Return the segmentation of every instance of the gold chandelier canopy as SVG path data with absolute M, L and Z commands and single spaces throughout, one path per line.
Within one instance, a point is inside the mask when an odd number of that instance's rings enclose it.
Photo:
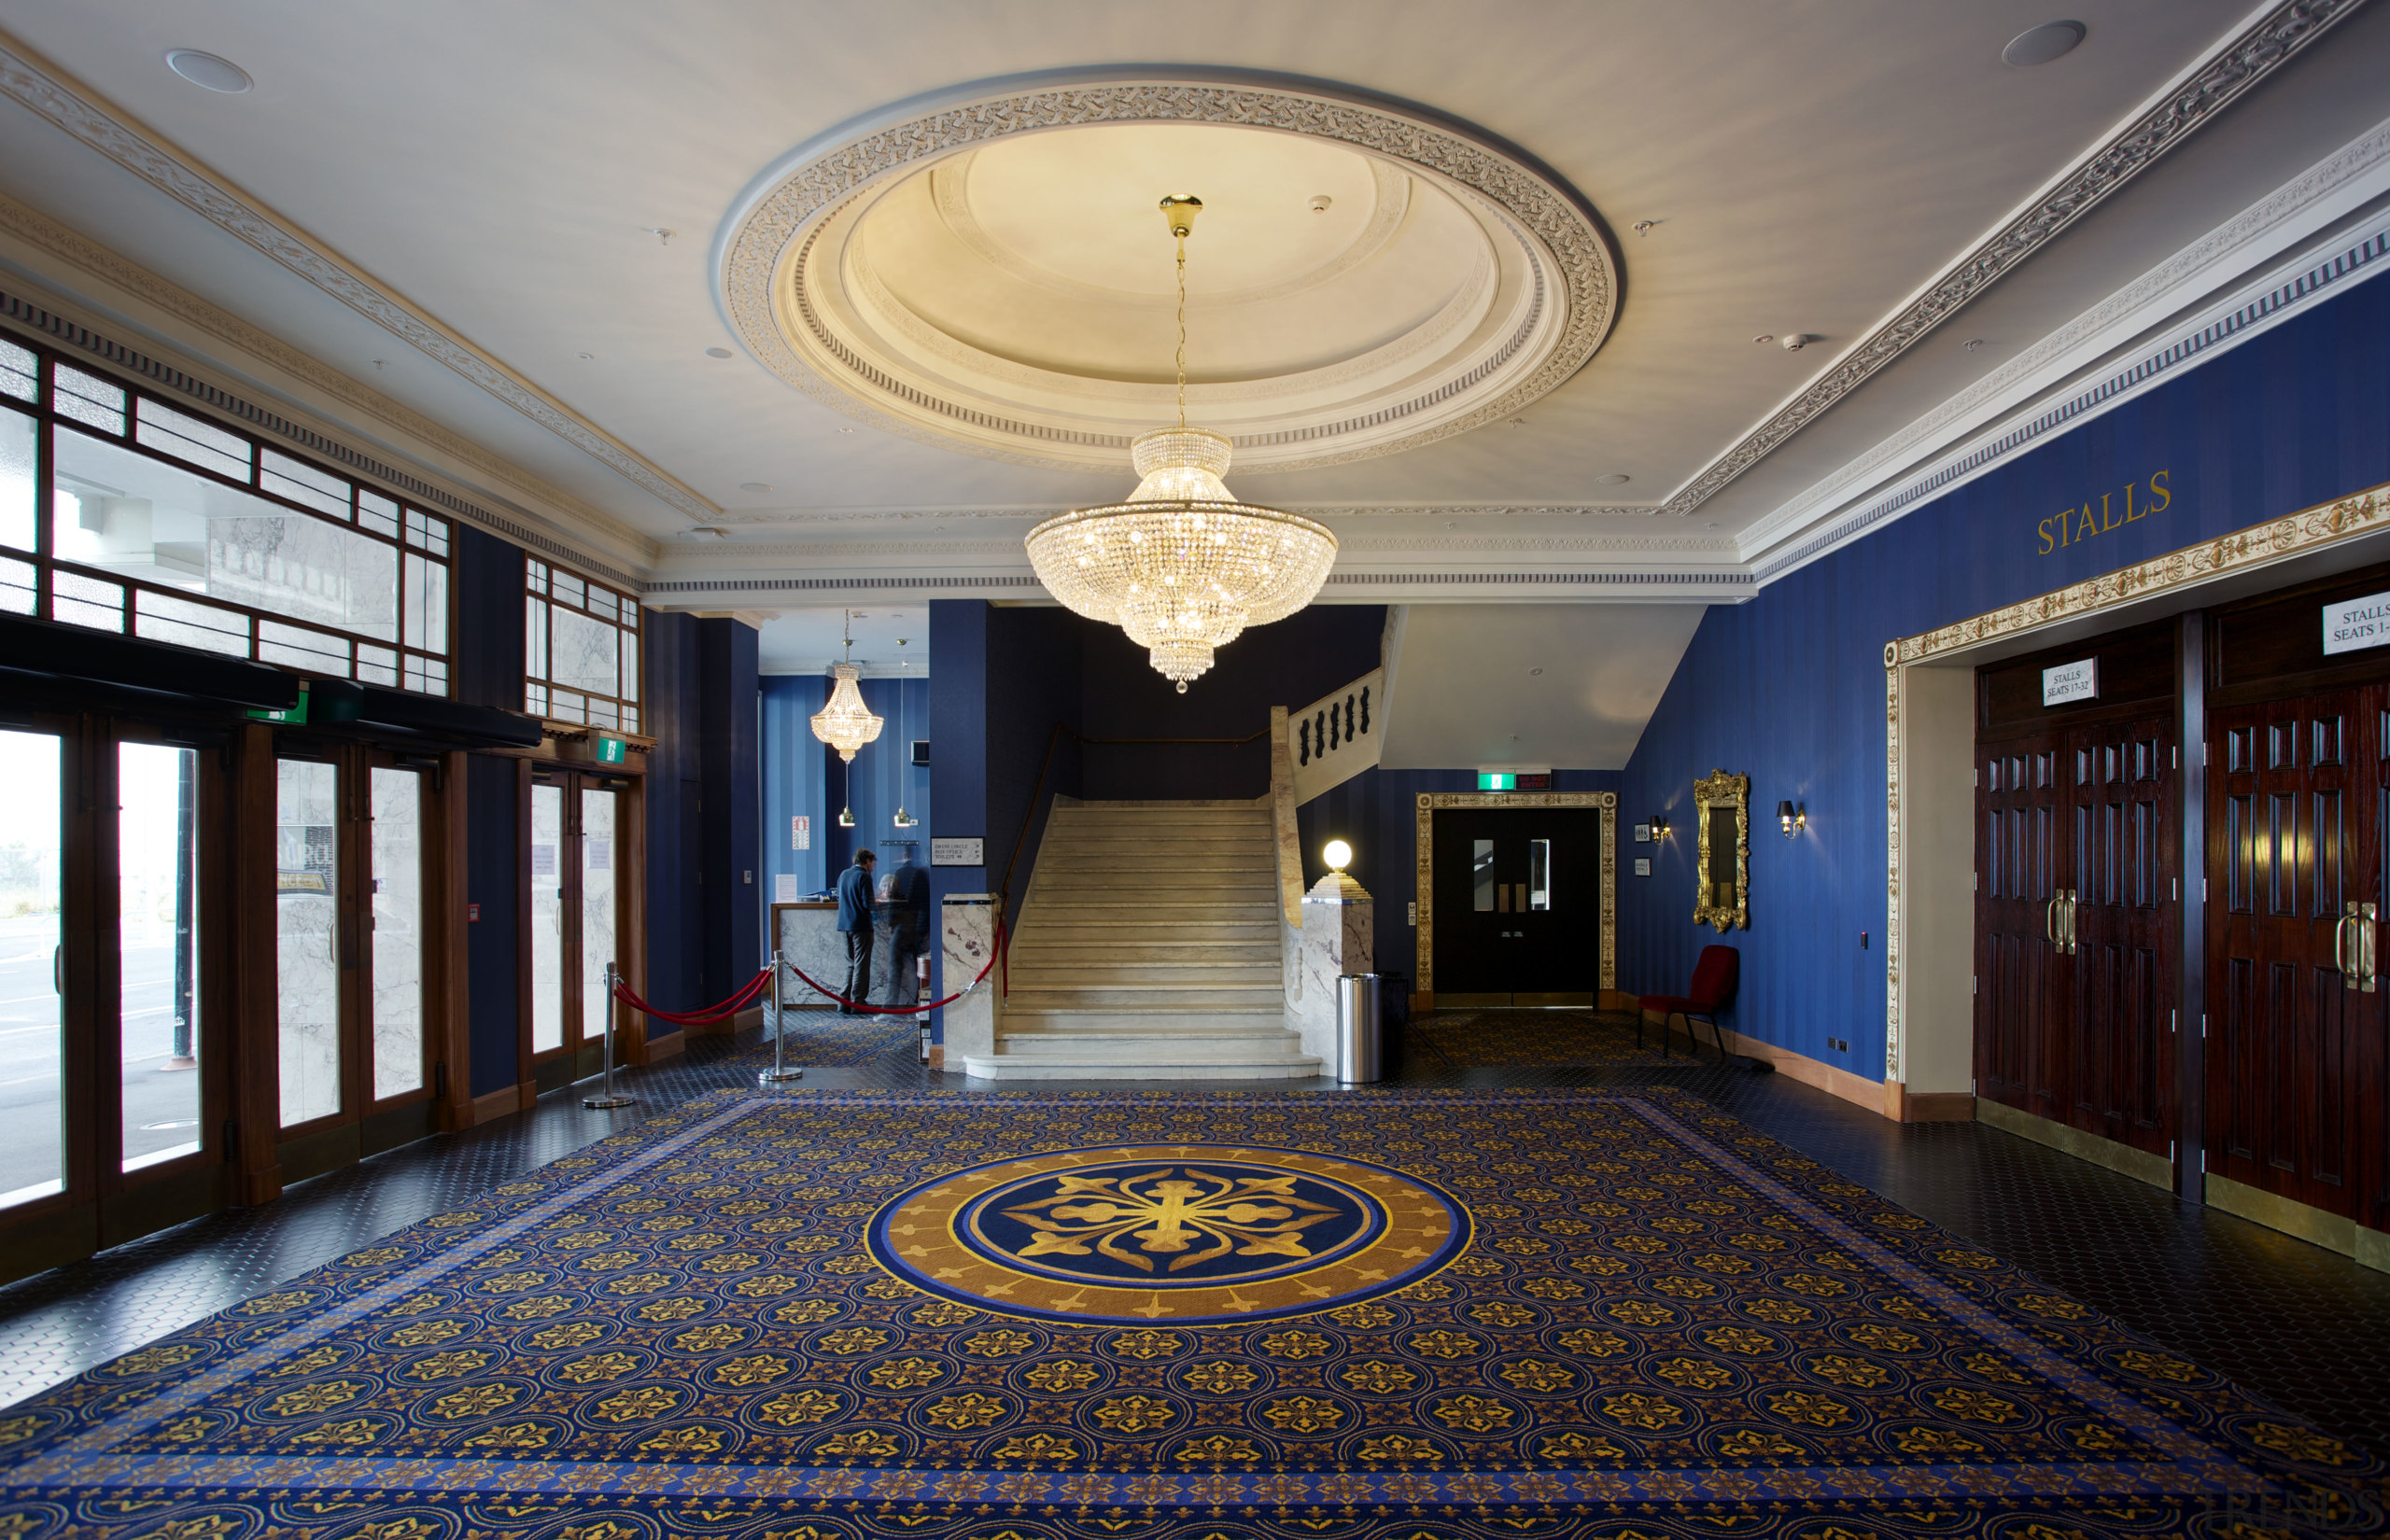
M 1065 607 L 1092 620 L 1115 624 L 1148 650 L 1150 663 L 1182 692 L 1213 665 L 1216 651 L 1249 626 L 1282 619 L 1306 607 L 1323 585 L 1337 554 L 1337 539 L 1324 525 L 1300 515 L 1240 502 L 1221 480 L 1230 465 L 1231 443 L 1224 435 L 1187 425 L 1185 412 L 1186 293 L 1184 243 L 1202 203 L 1188 195 L 1172 195 L 1160 203 L 1178 247 L 1178 425 L 1140 434 L 1131 447 L 1140 483 L 1125 502 L 1067 512 L 1040 523 L 1027 537 L 1028 553 L 1040 582 Z

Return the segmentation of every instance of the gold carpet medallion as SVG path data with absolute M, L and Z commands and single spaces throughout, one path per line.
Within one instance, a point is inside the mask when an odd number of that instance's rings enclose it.
M 1038 1320 L 1191 1323 L 1249 1322 L 1313 1312 L 1392 1293 L 1439 1271 L 1467 1248 L 1471 1225 L 1465 1208 L 1450 1195 L 1415 1178 L 1357 1160 L 1278 1148 L 1139 1144 L 1056 1152 L 956 1171 L 896 1196 L 872 1221 L 867 1243 L 886 1269 L 921 1289 L 975 1307 Z

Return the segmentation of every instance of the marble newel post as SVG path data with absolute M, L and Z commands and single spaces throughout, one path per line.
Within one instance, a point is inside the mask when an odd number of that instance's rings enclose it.
M 943 900 L 941 916 L 942 988 L 947 995 L 962 989 L 986 969 L 994 953 L 996 928 L 1002 917 L 1002 899 L 991 894 L 949 894 Z M 1000 963 L 977 988 L 954 1003 L 941 1008 L 942 1042 L 932 1050 L 932 1067 L 962 1073 L 966 1057 L 992 1056 L 1001 1017 L 1002 967 Z
M 1288 1005 L 1289 1027 L 1300 1034 L 1302 1053 L 1320 1057 L 1323 1075 L 1334 1076 L 1336 1060 L 1336 1019 L 1339 975 L 1373 972 L 1373 899 L 1356 880 L 1340 871 L 1324 875 L 1301 900 L 1302 926 L 1296 939 L 1300 998 Z

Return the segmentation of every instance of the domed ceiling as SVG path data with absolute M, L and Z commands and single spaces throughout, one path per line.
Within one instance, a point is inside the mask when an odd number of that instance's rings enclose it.
M 1188 247 L 1188 417 L 1231 437 L 1243 469 L 1292 469 L 1393 453 L 1519 410 L 1582 367 L 1610 329 L 1617 291 L 1614 252 L 1589 209 L 1547 175 L 1483 144 L 1390 112 L 1273 91 L 1125 86 L 1017 99 L 996 113 L 941 113 L 800 161 L 734 217 L 724 269 L 724 305 L 755 356 L 803 389 L 878 426 L 992 457 L 1070 469 L 1121 468 L 1136 433 L 1174 419 L 1175 264 L 1159 198 L 1191 192 L 1205 205 Z M 1050 121 L 1054 97 L 1082 119 L 1096 98 L 1100 120 Z

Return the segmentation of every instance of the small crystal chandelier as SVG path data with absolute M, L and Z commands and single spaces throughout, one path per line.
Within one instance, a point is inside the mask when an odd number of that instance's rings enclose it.
M 846 614 L 846 661 L 831 666 L 830 673 L 835 684 L 824 708 L 808 720 L 816 738 L 838 749 L 842 761 L 851 763 L 858 749 L 878 739 L 885 720 L 869 712 L 858 690 L 859 670 L 851 663 L 851 611 Z
M 1142 481 L 1125 503 L 1063 512 L 1040 524 L 1027 537 L 1028 553 L 1040 581 L 1065 608 L 1095 621 L 1118 624 L 1131 638 L 1147 647 L 1152 667 L 1176 682 L 1179 693 L 1212 665 L 1216 651 L 1249 626 L 1286 618 L 1305 607 L 1322 587 L 1339 549 L 1334 536 L 1321 524 L 1296 514 L 1239 502 L 1220 480 L 1231 463 L 1230 439 L 1186 423 L 1186 240 L 1202 203 L 1190 195 L 1171 195 L 1159 205 L 1177 244 L 1177 426 L 1145 432 L 1132 442 L 1132 462 Z

